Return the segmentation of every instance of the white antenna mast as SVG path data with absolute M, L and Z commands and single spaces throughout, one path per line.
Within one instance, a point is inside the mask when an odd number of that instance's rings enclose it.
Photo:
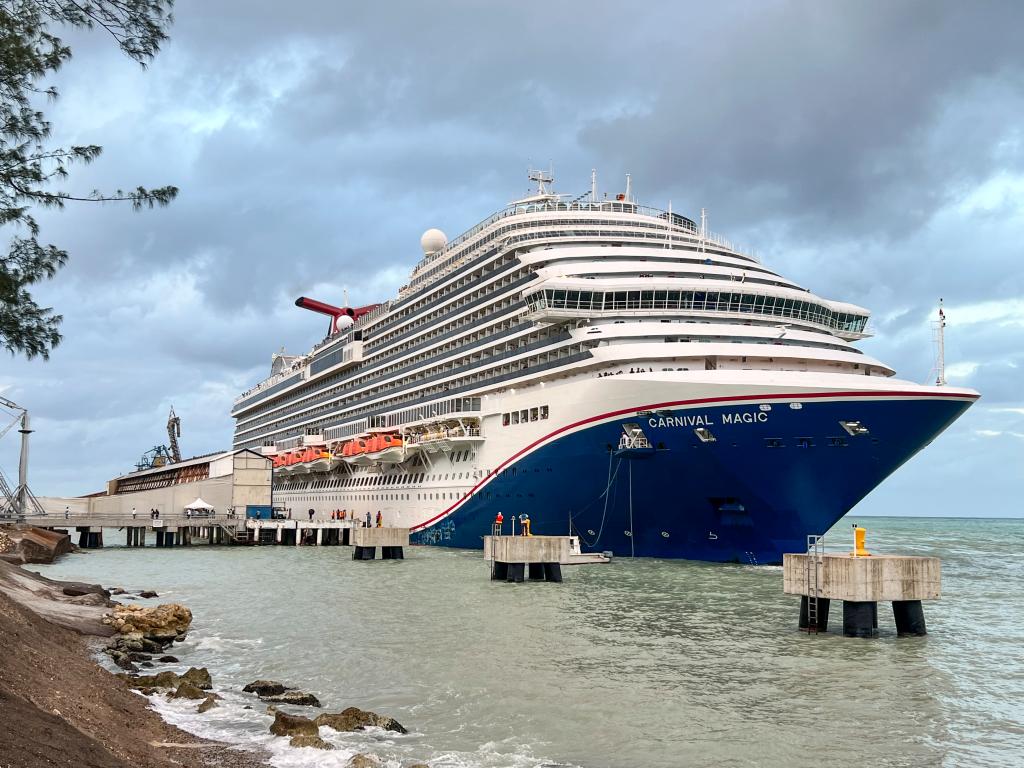
M 597 188 L 596 169 L 592 169 L 591 179 L 591 183 L 590 200 L 592 204 L 597 202 Z
M 632 202 L 631 179 L 631 174 L 627 173 L 626 176 L 625 199 L 625 202 L 630 203 Z
M 943 306 L 943 301 L 940 297 L 939 303 L 938 320 L 932 322 L 934 339 L 936 346 L 936 362 L 935 366 L 936 372 L 936 386 L 945 386 L 946 382 L 944 366 L 944 330 L 946 325 L 946 321 Z
M 554 180 L 553 173 L 540 170 L 529 169 L 528 174 L 528 179 L 537 183 L 537 189 L 536 194 L 539 196 L 545 196 L 551 194 L 549 188 L 545 185 L 553 184 Z
M 700 251 L 705 252 L 705 241 L 707 234 L 707 221 L 706 208 L 701 207 L 701 212 L 700 237 L 701 242 Z

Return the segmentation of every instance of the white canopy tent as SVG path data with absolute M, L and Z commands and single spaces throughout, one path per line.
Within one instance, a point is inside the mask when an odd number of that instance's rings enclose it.
M 186 510 L 201 511 L 211 511 L 214 509 L 213 505 L 209 504 L 200 497 L 197 497 L 195 501 L 185 507 Z

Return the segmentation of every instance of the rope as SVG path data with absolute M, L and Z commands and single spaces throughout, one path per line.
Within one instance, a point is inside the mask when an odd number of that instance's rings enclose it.
M 585 537 L 578 531 L 580 538 L 586 546 L 594 546 L 600 539 L 603 533 L 608 506 L 608 493 L 614 482 L 621 467 L 621 459 L 616 465 L 614 475 L 612 472 L 612 460 L 614 453 L 609 451 L 608 481 L 603 492 L 575 516 L 570 517 L 570 524 L 573 518 L 584 512 L 599 499 L 603 496 L 604 500 L 601 523 L 594 541 L 587 541 Z

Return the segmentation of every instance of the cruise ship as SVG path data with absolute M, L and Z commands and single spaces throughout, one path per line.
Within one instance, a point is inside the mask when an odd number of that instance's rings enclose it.
M 764 265 L 755 255 L 707 231 L 705 221 L 638 204 L 628 178 L 621 193 L 599 195 L 593 177 L 589 192 L 574 198 L 554 193 L 550 174 L 533 172 L 536 189 L 450 241 L 436 228 L 421 237 L 423 255 L 394 299 L 354 309 L 300 297 L 296 305 L 328 316 L 328 335 L 303 356 L 273 355 L 271 375 L 234 401 L 235 445 L 274 457 L 274 505 L 294 511 L 411 528 L 413 542 L 477 549 L 501 512 L 505 534 L 526 514 L 533 534 L 578 536 L 582 551 L 758 564 L 779 563 L 783 552 L 805 550 L 808 534 L 823 534 L 885 478 L 935 438 L 979 397 L 974 390 L 899 380 L 892 368 L 853 346 L 868 335 L 868 309 L 820 297 Z

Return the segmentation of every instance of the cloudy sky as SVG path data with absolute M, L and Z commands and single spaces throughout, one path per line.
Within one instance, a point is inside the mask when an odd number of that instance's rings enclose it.
M 78 494 L 102 489 L 107 479 L 130 469 L 142 451 L 165 441 L 164 423 L 171 404 L 183 420 L 182 450 L 191 455 L 230 446 L 232 397 L 265 376 L 274 350 L 304 351 L 323 336 L 325 322 L 291 304 L 297 295 L 365 303 L 391 297 L 419 256 L 418 235 L 434 225 L 454 236 L 527 190 L 526 166 L 553 163 L 559 192 L 582 194 L 595 167 L 603 190 L 618 192 L 628 171 L 641 202 L 695 215 L 706 206 L 712 229 L 753 247 L 764 261 L 821 295 L 870 307 L 876 336 L 861 346 L 916 382 L 934 377 L 930 322 L 940 295 L 947 302 L 947 377 L 984 394 L 966 416 L 859 506 L 859 514 L 1020 515 L 1024 460 L 1024 108 L 1024 4 L 1005 2 L 798 2 L 644 3 L 376 3 L 179 0 L 171 41 L 147 71 L 123 57 L 101 32 L 68 35 L 76 56 L 56 79 L 62 98 L 48 109 L 57 142 L 103 144 L 104 156 L 69 179 L 67 191 L 176 184 L 181 195 L 169 208 L 136 214 L 124 207 L 83 205 L 40 215 L 44 238 L 70 250 L 71 262 L 37 297 L 63 314 L 65 340 L 49 361 L 0 358 L 0 393 L 30 408 L 34 419 L 32 485 L 38 495 Z M 10 477 L 16 470 L 16 440 L 0 439 L 0 465 Z

